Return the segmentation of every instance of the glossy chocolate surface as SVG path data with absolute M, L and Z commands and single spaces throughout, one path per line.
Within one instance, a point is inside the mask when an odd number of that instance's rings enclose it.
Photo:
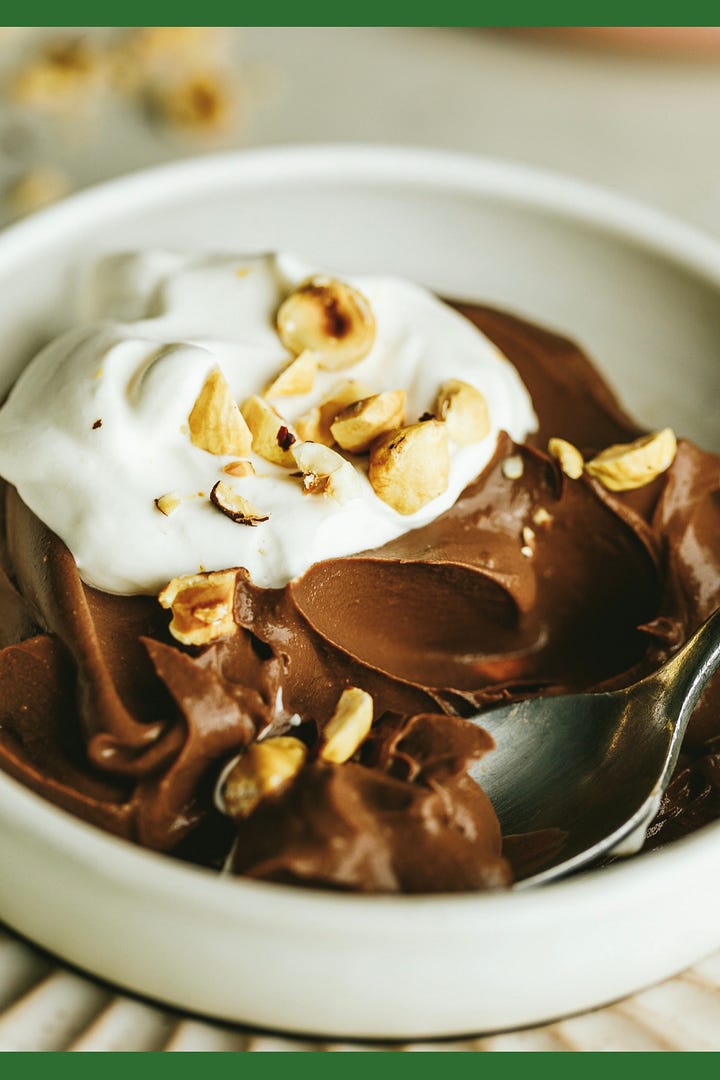
M 12 488 L 6 488 L 0 595 L 0 767 L 66 810 L 135 842 L 212 866 L 265 879 L 371 892 L 438 892 L 506 886 L 527 842 L 502 842 L 492 807 L 464 770 L 492 747 L 490 737 L 461 718 L 509 698 L 628 684 L 659 665 L 720 603 L 720 460 L 682 439 L 672 468 L 643 488 L 616 496 L 588 477 L 569 481 L 545 452 L 549 436 L 566 437 L 587 455 L 640 434 L 586 357 L 570 341 L 507 315 L 481 307 L 460 306 L 514 363 L 530 391 L 541 427 L 521 448 L 501 436 L 494 459 L 445 515 L 379 549 L 321 563 L 281 590 L 262 590 L 237 573 L 234 636 L 202 648 L 181 647 L 167 632 L 169 617 L 153 597 L 114 597 L 83 585 L 69 551 L 25 506 Z M 676 775 L 651 834 L 651 844 L 687 832 L 720 814 L 720 685 L 716 679 L 695 713 Z M 260 734 L 266 737 L 291 731 L 309 744 L 308 763 L 291 786 L 236 824 L 213 807 L 212 791 L 223 765 Z M 316 759 L 317 740 L 344 686 L 357 685 L 373 695 L 376 719 L 371 736 L 353 762 L 334 766 Z M 518 454 L 524 464 L 520 478 L 507 477 L 503 461 Z M 522 529 L 532 529 L 530 551 Z

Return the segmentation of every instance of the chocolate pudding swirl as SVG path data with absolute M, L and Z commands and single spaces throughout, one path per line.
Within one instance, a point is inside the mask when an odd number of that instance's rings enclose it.
M 720 603 L 720 459 L 681 439 L 672 467 L 642 488 L 615 495 L 587 475 L 571 482 L 545 450 L 549 436 L 567 438 L 587 455 L 641 434 L 585 356 L 568 340 L 483 306 L 457 305 L 513 362 L 532 396 L 540 428 L 522 447 L 501 435 L 493 460 L 445 514 L 377 549 L 319 563 L 282 589 L 259 589 L 238 570 L 234 606 L 237 634 L 203 647 L 181 647 L 168 633 L 169 614 L 152 597 L 108 595 L 82 584 L 71 553 L 7 486 L 0 586 L 0 768 L 62 808 L 133 842 L 206 865 L 265 880 L 369 892 L 436 892 L 495 888 L 511 883 L 525 845 L 503 841 L 492 806 L 466 770 L 493 746 L 491 738 L 463 718 L 513 698 L 625 686 L 660 666 Z M 655 844 L 693 829 L 720 815 L 720 680 L 714 680 L 694 714 L 676 773 L 650 835 Z M 213 790 L 223 766 L 256 739 L 290 732 L 308 745 L 307 762 L 291 784 L 238 823 L 220 814 L 213 804 Z M 377 721 L 354 760 L 338 766 L 317 756 L 319 738 L 345 686 L 361 687 L 373 696 Z M 523 527 L 533 526 L 532 557 L 522 550 Z M 509 456 L 520 456 L 523 474 L 502 467 Z

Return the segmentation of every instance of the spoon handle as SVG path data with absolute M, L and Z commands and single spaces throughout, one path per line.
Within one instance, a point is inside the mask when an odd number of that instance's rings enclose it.
M 720 665 L 720 609 L 717 609 L 686 643 L 663 667 L 655 676 L 666 715 L 675 720 L 677 737 L 681 739 L 691 715 L 707 683 Z

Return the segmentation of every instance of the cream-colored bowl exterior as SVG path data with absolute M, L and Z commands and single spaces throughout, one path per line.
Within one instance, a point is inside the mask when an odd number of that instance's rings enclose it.
M 208 1015 L 272 1028 L 337 1036 L 423 1038 L 515 1027 L 598 1006 L 674 973 L 719 946 L 720 823 L 652 854 L 539 889 L 507 894 L 424 897 L 361 897 L 225 879 L 134 847 L 78 822 L 0 774 L 0 919 L 59 956 L 118 985 Z M 342 270 L 399 273 L 456 296 L 489 300 L 566 331 L 582 341 L 644 422 L 670 425 L 720 450 L 716 405 L 720 397 L 720 245 L 646 208 L 570 180 L 479 158 L 380 147 L 322 146 L 270 150 L 206 158 L 128 177 L 69 199 L 0 235 L 1 397 L 32 350 L 67 323 L 76 270 L 99 251 L 155 246 L 246 251 L 290 248 Z

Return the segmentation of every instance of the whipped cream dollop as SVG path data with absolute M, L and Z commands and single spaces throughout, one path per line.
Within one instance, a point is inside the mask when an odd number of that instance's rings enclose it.
M 214 455 L 192 444 L 187 421 L 208 375 L 219 367 L 238 403 L 263 390 L 291 359 L 275 328 L 277 307 L 302 280 L 323 270 L 291 256 L 182 255 L 163 251 L 106 257 L 97 265 L 81 292 L 78 326 L 49 344 L 29 363 L 0 412 L 0 475 L 17 487 L 23 501 L 69 546 L 85 583 L 111 593 L 155 593 L 174 576 L 243 565 L 258 586 L 281 587 L 320 560 L 375 547 L 427 523 L 449 508 L 490 459 L 502 429 L 520 442 L 538 425 L 528 393 L 513 367 L 476 327 L 426 290 L 407 281 L 384 277 L 337 275 L 364 293 L 376 320 L 376 338 L 368 355 L 348 371 L 320 371 L 310 393 L 272 401 L 290 424 L 316 404 L 342 379 L 357 379 L 376 392 L 405 389 L 408 424 L 433 408 L 441 383 L 459 378 L 482 391 L 489 409 L 490 431 L 479 443 L 452 447 L 448 488 L 412 515 L 402 515 L 379 499 L 367 479 L 367 458 L 352 457 L 360 480 L 354 497 L 342 503 L 326 496 L 306 494 L 290 471 L 251 454 L 257 475 L 233 479 L 222 470 L 234 457 Z M 269 518 L 255 528 L 236 523 L 213 506 L 208 495 L 218 479 L 228 483 Z M 155 500 L 172 492 L 180 503 L 169 517 L 159 512 Z

